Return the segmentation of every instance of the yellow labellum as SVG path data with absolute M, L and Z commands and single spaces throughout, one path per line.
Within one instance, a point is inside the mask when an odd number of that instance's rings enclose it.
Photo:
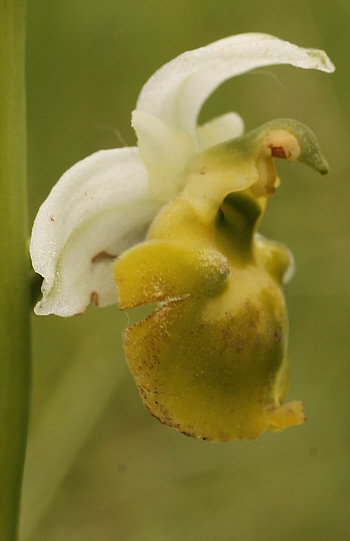
M 327 166 L 309 129 L 294 121 L 282 120 L 272 122 L 239 138 L 212 148 L 196 156 L 187 169 L 183 181 L 184 190 L 161 210 L 151 226 L 146 241 L 128 250 L 116 261 L 114 269 L 121 310 L 146 304 L 160 303 L 158 308 L 147 318 L 126 329 L 124 336 L 124 345 L 127 361 L 145 405 L 160 421 L 190 436 L 212 441 L 228 441 L 236 439 L 252 439 L 267 431 L 273 432 L 304 422 L 302 402 L 294 401 L 283 405 L 288 385 L 288 321 L 282 283 L 291 264 L 291 254 L 282 246 L 255 235 L 268 198 L 279 184 L 273 162 L 274 156 L 304 162 L 325 174 Z

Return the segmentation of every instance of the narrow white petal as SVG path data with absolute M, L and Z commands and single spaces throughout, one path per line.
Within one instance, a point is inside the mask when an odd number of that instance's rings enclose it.
M 136 110 L 132 115 L 132 124 L 137 134 L 140 153 L 142 160 L 146 167 L 149 174 L 149 188 L 152 195 L 157 201 L 168 201 L 178 193 L 182 187 L 181 182 L 183 178 L 183 172 L 190 159 L 195 155 L 196 149 L 196 142 L 194 138 L 186 132 L 173 129 L 160 119 L 148 113 Z
M 200 151 L 203 151 L 211 147 L 242 135 L 244 131 L 244 123 L 242 119 L 238 114 L 231 112 L 215 118 L 211 121 L 202 125 L 197 128 L 197 138 Z
M 288 64 L 307 69 L 316 69 L 332 73 L 334 67 L 324 52 L 312 49 L 305 49 L 265 34 L 250 33 L 229 37 L 206 46 L 183 54 L 166 64 L 153 75 L 144 86 L 140 94 L 137 105 L 137 109 L 147 112 L 160 118 L 176 130 L 185 130 L 195 136 L 196 121 L 201 107 L 207 98 L 221 83 L 230 78 L 259 67 L 276 64 Z
M 42 287 L 43 299 L 36 305 L 35 312 L 41 315 L 53 314 L 67 316 L 83 312 L 88 305 L 95 301 L 100 307 L 117 301 L 116 287 L 113 280 L 111 269 L 113 258 L 129 247 L 143 239 L 150 223 L 160 207 L 159 203 L 153 201 L 149 193 L 147 172 L 140 158 L 138 148 L 123 148 L 98 152 L 77 163 L 62 176 L 40 208 L 33 227 L 30 250 L 34 270 L 45 278 Z

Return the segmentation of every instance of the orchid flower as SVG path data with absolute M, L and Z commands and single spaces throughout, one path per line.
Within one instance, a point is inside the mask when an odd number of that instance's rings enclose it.
M 304 49 L 265 34 L 245 34 L 227 38 L 178 57 L 156 72 L 142 89 L 131 121 L 138 137 L 138 147 L 101 151 L 78 163 L 64 174 L 40 209 L 33 228 L 31 252 L 34 269 L 44 277 L 43 298 L 36 306 L 36 313 L 67 316 L 82 312 L 92 302 L 102 306 L 118 301 L 121 310 L 151 304 L 158 306 L 151 315 L 124 330 L 124 345 L 127 361 L 144 404 L 156 418 L 189 436 L 215 441 L 253 439 L 266 431 L 275 432 L 304 422 L 303 405 L 298 399 L 283 405 L 288 385 L 288 320 L 282 286 L 291 275 L 292 256 L 285 247 L 260 236 L 257 232 L 267 201 L 280 183 L 272 159 L 281 158 L 305 163 L 325 175 L 328 168 L 312 132 L 300 122 L 286 119 L 272 121 L 248 133 L 243 133 L 243 122 L 236 113 L 229 113 L 197 127 L 197 118 L 204 100 L 226 79 L 260 66 L 284 63 L 331 72 L 334 68 L 324 52 Z
M 204 101 L 225 80 L 259 67 L 275 64 L 290 64 L 298 67 L 332 72 L 334 68 L 324 52 L 311 49 L 303 49 L 268 35 L 251 33 L 228 37 L 204 47 L 182 54 L 158 70 L 143 87 L 131 119 L 138 138 L 138 147 L 101 150 L 77 163 L 62 176 L 40 208 L 33 227 L 30 250 L 34 270 L 44 278 L 42 289 L 43 299 L 36 305 L 35 312 L 40 315 L 55 314 L 61 316 L 69 316 L 83 312 L 93 301 L 101 307 L 117 302 L 117 293 L 112 272 L 112 261 L 124 251 L 144 239 L 150 224 L 161 208 L 182 189 L 182 173 L 195 154 L 224 141 L 240 136 L 243 132 L 243 121 L 235 112 L 228 113 L 202 126 L 197 127 L 197 118 Z

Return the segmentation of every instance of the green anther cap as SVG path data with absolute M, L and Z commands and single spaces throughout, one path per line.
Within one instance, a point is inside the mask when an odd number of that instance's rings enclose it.
M 328 173 L 328 165 L 320 149 L 314 133 L 304 124 L 295 120 L 289 119 L 278 119 L 267 123 L 257 129 L 250 132 L 241 138 L 251 139 L 253 147 L 255 142 L 260 139 L 262 143 L 265 142 L 267 147 L 271 149 L 271 156 L 274 158 L 282 158 L 293 161 L 301 162 L 313 168 L 324 175 Z

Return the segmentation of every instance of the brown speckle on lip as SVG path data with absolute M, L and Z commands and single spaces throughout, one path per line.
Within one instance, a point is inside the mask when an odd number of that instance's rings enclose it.
M 279 342 L 280 341 L 282 340 L 283 334 L 282 336 L 282 331 L 279 329 L 275 331 L 274 336 L 275 341 Z

